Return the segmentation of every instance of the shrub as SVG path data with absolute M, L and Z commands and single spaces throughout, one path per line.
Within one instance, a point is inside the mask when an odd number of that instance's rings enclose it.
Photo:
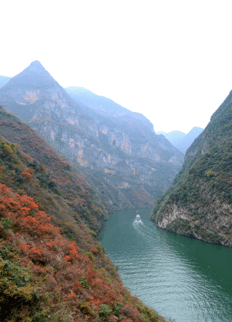
M 99 252 L 100 251 L 96 248 L 92 248 L 91 251 L 94 255 L 97 255 Z
M 101 304 L 99 312 L 99 316 L 100 316 L 102 320 L 106 320 L 111 313 L 112 313 L 112 309 L 107 305 L 105 304 Z
M 9 260 L 4 260 L 0 258 L 0 318 L 4 318 L 11 310 L 20 306 L 24 303 L 33 301 L 33 289 L 30 283 L 31 279 L 31 275 L 28 269 L 20 267 L 19 263 L 15 263 Z
M 2 225 L 4 229 L 8 229 L 12 227 L 12 220 L 9 218 L 2 218 L 0 222 L 0 225 Z
M 114 314 L 118 317 L 119 317 L 121 310 L 123 306 L 123 303 L 120 302 L 118 303 L 117 304 L 114 308 Z
M 85 301 L 81 303 L 80 302 L 79 306 L 81 310 L 84 314 L 91 314 L 92 312 L 90 307 L 90 303 L 86 301 Z
M 82 276 L 80 279 L 80 282 L 83 288 L 90 288 L 90 286 L 86 280 L 85 277 Z
M 93 254 L 89 252 L 87 252 L 83 255 L 89 256 L 88 257 L 93 263 L 94 259 Z

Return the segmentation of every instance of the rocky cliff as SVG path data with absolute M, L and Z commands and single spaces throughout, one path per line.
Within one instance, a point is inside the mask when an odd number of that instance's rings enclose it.
M 0 103 L 8 110 L 26 122 L 34 129 L 52 146 L 63 156 L 73 161 L 77 167 L 87 174 L 90 182 L 97 190 L 108 211 L 116 209 L 139 207 L 151 207 L 158 196 L 169 187 L 173 179 L 180 169 L 183 161 L 183 155 L 164 138 L 156 135 L 148 120 L 144 117 L 138 115 L 134 116 L 132 112 L 106 115 L 105 111 L 95 110 L 73 100 L 67 93 L 52 77 L 39 62 L 35 61 L 21 73 L 14 77 L 4 86 L 0 90 Z
M 24 192 L 35 199 L 45 207 L 46 213 L 53 218 L 55 224 L 63 226 L 67 231 L 73 224 L 80 219 L 96 232 L 100 230 L 102 222 L 108 218 L 107 214 L 102 207 L 99 199 L 96 193 L 87 182 L 85 176 L 74 168 L 71 163 L 65 162 L 55 150 L 31 128 L 0 106 L 0 136 L 12 143 L 13 145 L 17 144 L 20 148 L 28 157 L 26 165 L 35 176 L 39 182 L 41 189 L 35 186 L 34 180 L 25 180 L 24 176 L 17 166 L 10 165 L 9 173 L 5 176 L 1 172 L 0 182 L 4 183 L 13 188 L 15 192 Z M 3 152 L 0 155 L 0 164 L 6 167 L 4 161 Z M 11 180 L 10 172 L 14 179 Z
M 190 237 L 200 239 L 209 242 L 232 247 L 232 145 L 231 141 L 232 137 L 232 91 L 227 98 L 212 116 L 210 122 L 206 128 L 194 142 L 188 150 L 185 157 L 185 161 L 181 171 L 177 176 L 171 188 L 157 201 L 153 210 L 152 218 L 159 227 Z
M 133 112 L 118 104 L 112 100 L 103 96 L 100 96 L 82 87 L 69 87 L 65 88 L 66 92 L 76 101 L 80 104 L 87 106 L 92 109 L 93 109 L 99 113 L 108 117 L 117 116 L 123 116 L 127 115 L 137 119 L 147 127 L 151 130 L 153 130 L 153 125 L 145 116 L 140 113 Z

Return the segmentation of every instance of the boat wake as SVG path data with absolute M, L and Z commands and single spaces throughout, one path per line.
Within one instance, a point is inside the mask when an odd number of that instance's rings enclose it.
M 143 224 L 142 220 L 134 220 L 133 223 L 138 224 Z
M 140 223 L 136 221 L 133 222 L 133 226 L 136 232 L 144 239 L 150 242 L 154 242 L 155 239 L 157 239 L 157 235 L 153 226 L 151 227 L 150 223 L 145 220 L 145 222 L 142 222 Z

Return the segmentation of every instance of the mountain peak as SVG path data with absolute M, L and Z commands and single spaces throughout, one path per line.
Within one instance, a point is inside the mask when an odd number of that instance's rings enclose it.
M 30 90 L 35 89 L 41 88 L 41 86 L 44 88 L 48 88 L 52 84 L 57 83 L 49 73 L 38 60 L 34 60 L 36 61 L 31 62 L 31 64 L 20 73 L 12 78 L 4 87 L 9 93 L 9 89 L 13 90 L 14 93 L 15 91 L 15 87 L 14 90 L 12 86 L 24 87 L 25 90 L 28 91 L 28 85 L 30 88 Z
M 39 74 L 46 71 L 44 67 L 42 65 L 37 59 L 36 61 L 34 61 L 28 66 L 27 70 L 33 73 L 39 73 Z

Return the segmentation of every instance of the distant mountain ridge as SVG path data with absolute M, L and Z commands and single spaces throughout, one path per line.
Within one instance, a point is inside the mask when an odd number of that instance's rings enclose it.
M 97 111 L 105 112 L 105 113 L 114 115 L 115 116 L 122 116 L 129 115 L 141 121 L 142 122 L 151 129 L 153 129 L 153 125 L 152 124 L 145 116 L 140 113 L 132 112 L 129 110 L 116 103 L 112 100 L 103 96 L 98 96 L 100 95 L 95 94 L 89 90 L 82 87 L 68 87 L 64 89 L 66 90 L 66 92 L 75 100 L 79 103 L 81 103 Z
M 163 132 L 162 134 L 172 143 L 172 145 L 178 148 L 177 145 L 178 147 L 181 141 L 187 134 L 183 132 L 176 130 L 174 131 L 172 131 L 168 133 Z M 158 132 L 157 134 L 159 134 Z
M 157 134 L 163 134 L 172 144 L 174 146 L 178 149 L 183 153 L 187 153 L 186 152 L 189 147 L 198 136 L 202 133 L 203 129 L 199 127 L 193 127 L 187 134 L 183 132 L 175 130 L 168 133 L 164 132 L 157 132 Z
M 126 110 L 126 114 L 121 115 L 97 110 L 77 103 L 52 77 L 39 62 L 35 61 L 23 71 L 11 79 L 5 86 L 0 89 L 0 102 L 5 108 L 35 129 L 45 140 L 61 154 L 76 164 L 78 168 L 88 176 L 88 180 L 97 191 L 103 203 L 108 211 L 140 207 L 152 207 L 155 199 L 170 186 L 171 182 L 183 163 L 183 154 L 176 149 L 163 137 L 156 135 L 149 121 L 145 118 L 122 108 L 123 112 Z
M 203 240 L 208 242 L 232 247 L 232 142 L 232 90 L 226 99 L 212 116 L 210 122 L 203 132 L 197 137 L 187 151 L 184 164 L 181 171 L 175 179 L 173 184 L 169 190 L 163 195 L 157 201 L 153 210 L 152 218 L 156 223 L 160 227 L 182 235 Z

